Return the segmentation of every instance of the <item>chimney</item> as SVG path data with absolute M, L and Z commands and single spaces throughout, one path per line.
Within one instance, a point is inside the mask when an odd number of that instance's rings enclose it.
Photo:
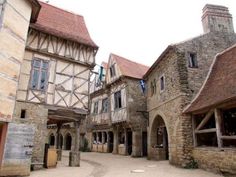
M 228 8 L 224 6 L 206 4 L 204 8 L 203 9 L 202 21 L 203 29 L 204 33 L 213 32 L 221 32 L 234 33 L 233 23 L 232 19 L 232 15 L 229 12 Z

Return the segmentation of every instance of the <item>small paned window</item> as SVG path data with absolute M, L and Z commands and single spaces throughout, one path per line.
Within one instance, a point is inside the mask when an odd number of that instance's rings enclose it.
M 108 111 L 108 98 L 106 98 L 102 100 L 102 113 L 107 113 Z
M 198 66 L 197 59 L 197 55 L 194 53 L 189 53 L 188 56 L 188 63 L 190 68 L 197 68 Z
M 34 58 L 32 67 L 33 65 L 31 76 L 31 89 L 39 90 L 44 91 L 46 90 L 47 84 L 48 73 L 49 65 L 48 61 L 43 60 L 39 59 L 35 59 Z
M 122 107 L 121 95 L 121 91 L 117 91 L 119 92 L 114 93 L 115 107 L 115 109 L 118 109 Z
M 110 68 L 110 76 L 113 77 L 116 75 L 115 67 L 114 63 Z
M 162 92 L 165 88 L 165 81 L 164 76 L 161 76 L 160 79 L 160 89 Z
M 98 114 L 98 101 L 94 103 L 94 108 L 93 112 L 94 114 Z

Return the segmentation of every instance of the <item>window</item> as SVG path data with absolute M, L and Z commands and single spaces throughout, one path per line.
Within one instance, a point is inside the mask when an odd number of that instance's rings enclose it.
M 115 109 L 118 109 L 122 107 L 121 100 L 121 91 L 117 91 L 119 92 L 114 93 L 115 107 Z
M 236 132 L 236 108 L 230 108 L 232 109 L 223 110 L 219 109 L 211 110 L 208 113 L 195 115 L 193 118 L 194 123 L 195 143 L 196 146 L 207 146 L 220 147 L 218 148 L 225 147 L 236 148 L 236 138 L 235 140 Z
M 115 69 L 115 65 L 113 64 L 110 68 L 110 76 L 113 77 L 116 75 Z
M 102 100 L 102 113 L 107 113 L 108 111 L 108 98 L 106 98 Z
M 26 110 L 22 109 L 21 112 L 20 118 L 24 119 L 25 117 L 26 119 Z
M 98 114 L 98 101 L 94 103 L 94 108 L 93 112 L 94 114 Z
M 188 63 L 190 68 L 197 68 L 198 67 L 197 60 L 197 55 L 194 53 L 189 53 L 188 56 Z
M 165 81 L 164 76 L 161 76 L 160 79 L 160 89 L 162 92 L 165 88 Z
M 45 91 L 47 86 L 48 70 L 49 63 L 50 62 L 39 59 L 34 59 L 33 62 L 32 66 L 31 83 L 31 89 L 39 90 L 44 91 Z
M 156 79 L 154 79 L 151 83 L 151 96 L 154 94 L 156 94 Z

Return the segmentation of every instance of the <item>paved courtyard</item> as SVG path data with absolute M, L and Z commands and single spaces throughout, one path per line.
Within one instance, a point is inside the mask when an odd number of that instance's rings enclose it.
M 177 168 L 173 166 L 169 165 L 168 161 L 150 161 L 143 158 L 133 158 L 126 156 L 98 153 L 81 153 L 81 167 L 68 167 L 68 152 L 63 152 L 63 160 L 57 164 L 57 168 L 35 171 L 31 173 L 30 177 L 221 177 L 221 176 L 198 169 L 192 170 Z

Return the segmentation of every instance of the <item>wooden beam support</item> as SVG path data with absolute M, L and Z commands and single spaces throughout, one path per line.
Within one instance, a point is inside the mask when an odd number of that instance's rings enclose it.
M 216 128 L 210 128 L 210 129 L 196 130 L 195 131 L 196 134 L 207 133 L 209 133 L 216 132 Z
M 216 128 L 217 140 L 219 149 L 220 148 L 222 148 L 222 141 L 221 137 L 222 135 L 221 129 L 222 121 L 222 115 L 220 110 L 219 109 L 215 109 L 214 112 L 215 116 Z
M 220 138 L 222 139 L 229 140 L 236 140 L 236 136 L 221 136 Z
M 200 130 L 209 120 L 213 114 L 214 112 L 214 110 L 210 110 L 206 115 L 201 122 L 197 127 L 196 130 Z
M 197 138 L 195 133 L 196 121 L 193 115 L 191 117 L 192 121 L 192 125 L 193 135 L 193 144 L 195 148 L 197 145 Z

